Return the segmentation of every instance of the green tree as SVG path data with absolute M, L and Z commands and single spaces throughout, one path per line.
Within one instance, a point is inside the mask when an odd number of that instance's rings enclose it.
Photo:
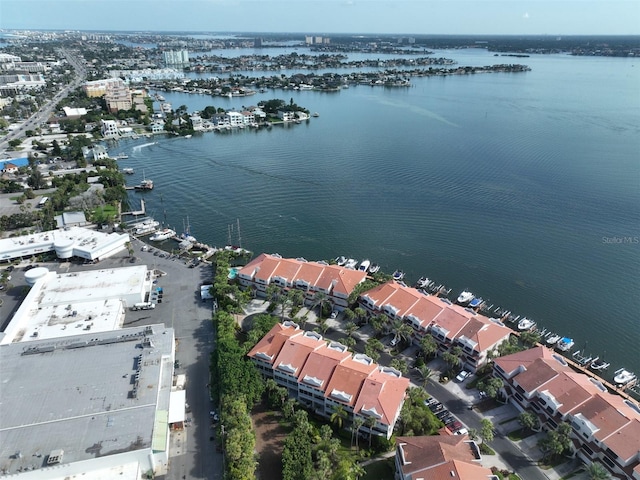
M 400 358 L 393 358 L 390 363 L 390 366 L 395 369 L 399 371 L 405 376 L 408 372 L 408 367 L 406 361 Z
M 345 421 L 348 417 L 348 413 L 343 406 L 339 405 L 334 407 L 333 412 L 330 417 L 331 423 L 339 429 L 341 429 Z
M 607 480 L 611 478 L 611 477 L 607 470 L 603 466 L 602 464 L 595 462 L 591 462 L 593 463 L 589 464 L 586 470 L 587 474 L 589 480 Z
M 368 416 L 365 421 L 365 425 L 369 431 L 369 449 L 371 449 L 372 440 L 374 435 L 373 431 L 377 423 L 377 418 L 374 416 Z
M 325 292 L 319 291 L 314 294 L 312 308 L 319 307 L 318 318 L 323 318 L 323 312 L 325 308 L 330 302 L 329 298 Z
M 532 430 L 537 427 L 539 423 L 537 415 L 531 412 L 527 411 L 522 411 L 518 417 L 519 422 L 522 427 L 523 434 L 525 430 Z
M 433 358 L 436 354 L 438 350 L 438 346 L 436 342 L 433 337 L 429 334 L 425 334 L 420 340 L 419 345 L 420 351 L 424 358 L 427 359 Z
M 353 446 L 355 438 L 356 452 L 358 449 L 358 442 L 359 432 L 362 427 L 365 423 L 365 421 L 362 417 L 358 416 L 354 416 L 354 418 L 351 427 L 351 446 Z
M 422 380 L 421 387 L 426 388 L 428 384 L 429 380 L 433 373 L 433 371 L 425 364 L 423 364 L 415 370 L 419 371 L 418 372 Z
M 347 322 L 344 326 L 344 330 L 347 335 L 347 336 L 352 337 L 355 332 L 358 328 L 358 327 L 354 322 L 350 321 L 351 322 Z
M 520 342 L 527 347 L 530 348 L 534 346 L 540 342 L 541 337 L 539 332 L 535 331 L 525 331 L 520 334 Z
M 483 443 L 488 443 L 494 440 L 494 425 L 489 419 L 485 418 L 481 420 L 481 427 L 479 433 L 480 438 L 482 439 Z
M 503 382 L 500 378 L 492 377 L 482 384 L 483 388 L 480 390 L 484 390 L 489 397 L 494 399 L 498 397 L 503 386 Z

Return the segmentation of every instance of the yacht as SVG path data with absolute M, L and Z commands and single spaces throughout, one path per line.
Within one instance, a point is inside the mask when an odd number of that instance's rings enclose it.
M 563 352 L 565 352 L 569 351 L 574 344 L 575 343 L 572 338 L 566 337 L 564 337 L 560 339 L 556 345 L 557 349 Z
M 619 386 L 623 386 L 628 384 L 633 381 L 637 378 L 635 374 L 623 368 L 615 372 L 614 380 L 615 384 Z
M 474 298 L 469 302 L 468 307 L 471 308 L 476 308 L 480 307 L 483 302 L 483 299 L 481 298 Z
M 520 320 L 518 324 L 518 330 L 524 331 L 529 330 L 531 330 L 536 324 L 534 321 L 529 319 L 525 317 Z
M 380 270 L 380 266 L 376 263 L 372 263 L 369 268 L 369 273 L 373 274 L 378 272 Z
M 359 262 L 355 259 L 349 258 L 346 262 L 344 266 L 349 269 L 355 269 L 358 263 Z
M 403 280 L 404 276 L 405 276 L 404 272 L 401 270 L 395 270 L 393 274 L 393 278 L 394 280 L 399 282 L 399 281 Z
M 370 266 L 370 260 L 366 259 L 362 261 L 358 267 L 359 272 L 360 271 L 367 272 Z
M 157 242 L 166 240 L 167 239 L 175 237 L 176 233 L 174 230 L 167 228 L 163 228 L 165 229 L 160 230 L 150 237 L 149 236 L 149 240 Z
M 462 305 L 468 304 L 470 301 L 474 299 L 474 297 L 473 293 L 467 290 L 464 290 L 458 297 L 456 302 Z
M 154 186 L 153 181 L 149 179 L 143 179 L 140 183 L 139 185 L 134 186 L 134 189 L 139 190 L 152 190 Z
M 347 261 L 346 257 L 342 256 L 340 256 L 335 259 L 337 265 L 339 266 L 343 266 L 345 265 Z

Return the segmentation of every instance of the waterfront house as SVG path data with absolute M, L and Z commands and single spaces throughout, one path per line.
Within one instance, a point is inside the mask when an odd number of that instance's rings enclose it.
M 153 134 L 162 133 L 165 131 L 164 128 L 164 123 L 159 121 L 155 121 L 148 126 Z
M 493 351 L 511 335 L 512 331 L 495 319 L 490 319 L 472 310 L 453 304 L 447 299 L 425 294 L 418 290 L 393 281 L 390 281 L 363 293 L 360 298 L 360 305 L 371 315 L 383 314 L 394 320 L 401 320 L 413 326 L 416 344 L 424 335 L 431 335 L 437 343 L 439 354 L 449 351 L 457 345 L 463 349 L 462 366 L 474 372 L 486 363 L 488 353 Z
M 290 122 L 295 120 L 295 112 L 286 110 L 278 110 L 277 113 L 278 118 L 285 122 Z
M 466 435 L 437 435 L 435 436 L 401 437 L 396 438 L 395 475 L 395 480 L 442 479 L 471 480 L 498 480 L 498 477 L 492 474 L 491 470 L 480 465 L 482 458 L 477 444 Z
M 120 134 L 118 126 L 115 120 L 101 120 L 101 133 L 104 138 L 117 138 Z
M 390 438 L 402 408 L 409 383 L 397 370 L 375 364 L 372 359 L 362 354 L 351 354 L 345 346 L 336 342 L 326 341 L 319 333 L 301 330 L 294 322 L 285 322 L 276 325 L 258 342 L 248 354 L 263 375 L 274 380 L 281 386 L 286 387 L 290 397 L 295 398 L 306 407 L 328 419 L 338 406 L 348 413 L 347 423 L 351 424 L 355 418 L 367 419 L 373 417 L 377 420 L 374 425 L 361 427 L 361 432 Z
M 253 290 L 256 295 L 264 297 L 268 286 L 273 283 L 285 290 L 294 288 L 304 291 L 305 301 L 309 306 L 313 301 L 316 292 L 323 292 L 333 307 L 342 310 L 348 306 L 348 298 L 358 284 L 362 283 L 366 277 L 366 272 L 348 269 L 340 266 L 316 262 L 308 262 L 302 259 L 285 259 L 280 256 L 263 253 L 239 270 L 237 277 L 240 285 Z
M 573 370 L 562 357 L 544 346 L 534 348 L 495 359 L 493 375 L 503 381 L 504 386 L 502 392 L 512 404 L 520 410 L 529 409 L 537 415 L 541 426 L 545 430 L 555 429 L 561 421 L 569 423 L 572 428 L 573 453 L 586 463 L 599 462 L 609 471 L 614 478 L 640 479 L 640 409 L 636 403 L 612 393 L 596 378 Z

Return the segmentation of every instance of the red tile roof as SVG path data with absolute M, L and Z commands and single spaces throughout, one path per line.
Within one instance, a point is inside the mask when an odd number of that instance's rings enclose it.
M 373 363 L 365 364 L 352 358 L 348 358 L 336 367 L 325 391 L 325 396 L 333 400 L 342 402 L 350 406 L 354 406 L 360 393 L 363 384 L 366 378 L 377 368 L 377 364 Z
M 483 467 L 476 463 L 477 459 L 467 436 L 463 435 L 446 436 L 398 437 L 396 441 L 397 448 L 396 453 L 399 459 L 403 475 L 411 475 L 411 478 L 429 480 L 450 480 L 454 478 L 458 480 L 479 480 L 491 476 L 491 470 Z
M 361 415 L 368 416 L 374 416 L 387 425 L 393 423 L 398 412 L 398 406 L 401 405 L 405 397 L 406 390 L 409 386 L 409 379 L 395 375 L 388 369 L 378 369 L 371 374 L 364 382 L 360 394 L 354 407 L 354 412 Z

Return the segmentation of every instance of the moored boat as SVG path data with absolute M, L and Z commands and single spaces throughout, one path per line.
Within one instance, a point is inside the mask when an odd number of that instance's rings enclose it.
M 140 183 L 140 184 L 133 187 L 137 190 L 152 190 L 154 186 L 153 181 L 149 179 L 143 179 Z
M 396 281 L 402 281 L 405 275 L 403 271 L 401 270 L 395 270 L 393 274 L 393 279 Z
M 480 307 L 483 301 L 483 299 L 481 298 L 474 298 L 468 303 L 468 307 L 471 308 L 476 308 Z
M 123 173 L 128 174 L 130 175 L 135 173 L 135 172 L 133 168 L 123 168 L 122 171 Z
M 359 272 L 360 271 L 367 272 L 369 268 L 371 263 L 370 260 L 366 259 L 362 261 L 358 267 Z
M 417 281 L 416 286 L 419 289 L 424 289 L 428 288 L 428 287 L 431 282 L 428 277 L 422 277 Z
M 634 373 L 623 368 L 621 368 L 615 372 L 614 381 L 616 385 L 622 386 L 626 385 L 633 381 L 635 381 L 637 377 Z
M 129 157 L 129 156 L 123 153 L 121 153 L 117 155 L 113 157 L 113 158 L 117 160 L 128 159 Z
M 340 266 L 344 266 L 347 260 L 346 257 L 342 256 L 340 256 L 336 258 L 336 264 Z
M 378 272 L 380 268 L 380 266 L 376 263 L 372 263 L 369 268 L 369 273 L 373 274 Z
M 518 330 L 525 331 L 530 330 L 535 327 L 536 323 L 536 322 L 532 320 L 525 317 L 521 319 L 518 323 Z
M 346 262 L 344 266 L 349 269 L 355 269 L 358 263 L 359 262 L 355 259 L 349 258 Z
M 557 349 L 563 352 L 567 352 L 568 351 L 572 348 L 574 344 L 574 340 L 568 337 L 564 337 L 560 339 L 556 345 Z
M 457 303 L 461 305 L 465 305 L 469 303 L 470 301 L 474 299 L 474 294 L 468 290 L 464 290 L 458 297 L 457 299 Z
M 610 363 L 603 360 L 598 357 L 597 357 L 590 363 L 590 368 L 595 371 L 601 371 L 607 369 L 610 365 Z
M 556 344 L 561 338 L 561 336 L 557 334 L 550 334 L 545 340 L 546 344 L 550 346 L 552 346 Z
M 169 228 L 165 228 L 161 230 L 160 230 L 150 237 L 149 236 L 149 240 L 157 242 L 166 240 L 167 239 L 172 238 L 176 236 L 176 232 L 173 230 Z

